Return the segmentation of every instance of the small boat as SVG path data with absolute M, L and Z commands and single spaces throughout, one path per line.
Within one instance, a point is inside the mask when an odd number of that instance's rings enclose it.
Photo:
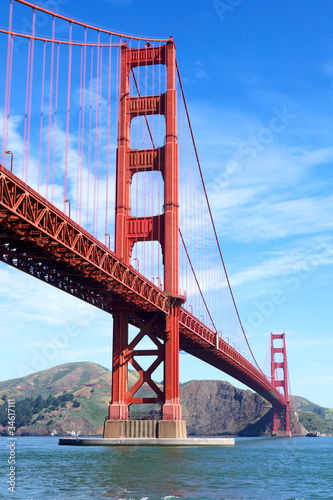
M 321 435 L 319 431 L 315 431 L 317 432 L 310 432 L 306 434 L 306 437 L 321 437 Z

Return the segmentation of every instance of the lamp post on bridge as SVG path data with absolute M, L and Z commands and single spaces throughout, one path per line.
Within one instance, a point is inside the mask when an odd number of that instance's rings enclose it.
M 108 246 L 109 250 L 110 248 L 110 234 L 108 233 L 106 233 L 104 234 L 105 238 L 105 245 Z M 107 243 L 107 236 L 108 238 L 108 245 L 107 245 L 106 241 Z
M 134 261 L 132 262 L 137 261 L 137 265 L 135 265 L 136 270 L 139 271 L 139 259 L 138 258 L 134 258 L 133 260 Z
M 157 286 L 162 289 L 162 285 L 163 285 L 161 280 L 159 276 L 155 277 L 153 277 L 153 282 L 155 285 L 155 281 L 154 281 L 156 278 L 157 282 Z
M 12 174 L 13 171 L 13 152 L 11 151 L 5 151 L 5 154 L 10 154 L 11 156 L 11 166 L 10 170 Z
M 69 209 L 69 213 L 68 215 L 70 219 L 71 217 L 71 201 L 66 199 L 67 200 L 64 200 L 65 205 L 67 203 L 68 203 Z

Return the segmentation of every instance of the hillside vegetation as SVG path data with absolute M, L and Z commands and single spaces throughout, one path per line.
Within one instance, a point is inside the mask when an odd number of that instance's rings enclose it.
M 87 435 L 101 435 L 110 400 L 112 377 L 110 371 L 95 363 L 82 362 L 65 364 L 17 379 L 0 382 L 0 432 L 6 435 L 7 417 L 6 398 L 16 399 L 17 435 L 45 435 L 54 434 L 65 435 L 71 433 Z M 270 406 L 263 398 L 249 390 L 237 389 L 227 382 L 212 380 L 201 381 L 196 379 L 180 386 L 180 399 L 183 409 L 183 415 L 187 423 L 188 436 L 208 436 L 231 435 L 250 436 L 267 435 L 271 433 L 272 419 L 272 411 Z M 322 408 L 302 398 L 294 397 L 294 406 L 305 428 L 299 424 L 293 411 L 291 413 L 292 431 L 296 434 L 302 434 L 307 430 L 317 430 L 328 433 L 332 422 L 332 410 Z M 128 379 L 130 388 L 138 379 L 138 374 L 130 370 Z M 155 412 L 146 404 L 143 409 L 146 415 L 156 416 Z M 149 388 L 143 387 L 140 391 L 140 396 L 148 395 Z
M 293 396 L 292 400 L 294 409 L 297 413 L 298 418 L 300 422 L 309 432 L 313 432 L 318 431 L 323 434 L 333 435 L 333 409 L 325 408 L 313 403 L 306 399 L 298 396 Z

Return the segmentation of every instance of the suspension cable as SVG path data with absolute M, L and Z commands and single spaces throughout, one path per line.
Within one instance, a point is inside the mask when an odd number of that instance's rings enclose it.
M 188 260 L 193 274 L 197 285 L 201 296 L 208 314 L 216 333 L 217 333 L 217 329 L 209 310 L 208 306 L 205 299 L 202 291 L 197 277 L 191 260 L 182 234 L 180 227 L 179 229 L 179 233 L 184 247 L 186 254 Z
M 176 60 L 176 67 L 181 90 L 185 109 L 192 140 L 200 176 L 210 217 L 215 237 L 219 252 L 220 257 L 230 292 L 231 296 L 239 323 L 248 347 L 251 353 L 253 359 L 260 372 L 261 370 L 255 358 L 247 338 L 238 310 L 231 287 L 229 279 L 223 257 L 218 237 L 217 232 L 212 213 L 202 172 L 202 170 L 195 141 L 192 127 L 190 119 L 183 86 L 182 83 L 178 63 Z
M 166 38 L 162 38 L 142 37 L 121 33 L 115 32 L 94 26 L 69 18 L 58 13 L 47 9 L 32 3 L 26 0 L 15 0 L 16 2 L 32 8 L 39 11 L 50 15 L 62 20 L 67 21 L 76 25 L 80 26 L 97 31 L 101 33 L 105 33 L 109 35 L 113 35 L 126 38 L 145 41 L 165 42 L 169 40 Z
M 264 362 L 262 366 L 261 371 L 263 372 L 268 356 L 270 350 L 271 344 L 270 342 L 269 342 L 265 358 Z M 267 378 L 271 378 L 273 377 L 269 377 Z
M 191 259 L 189 255 L 188 250 L 181 231 L 180 227 L 178 228 L 181 240 L 186 253 L 187 258 L 189 263 L 195 280 L 206 309 L 209 317 L 214 328 L 216 333 L 217 333 L 217 329 L 205 299 L 200 285 L 192 263 Z M 153 138 L 151 129 L 146 115 L 145 114 L 145 119 L 147 127 L 152 143 L 152 144 L 155 149 L 155 146 Z M 132 69 L 132 73 L 134 81 L 139 98 L 141 97 L 137 80 L 134 73 L 133 68 Z

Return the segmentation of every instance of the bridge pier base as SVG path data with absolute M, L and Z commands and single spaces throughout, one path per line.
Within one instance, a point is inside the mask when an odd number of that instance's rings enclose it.
M 184 420 L 163 420 L 159 421 L 155 420 L 105 420 L 103 438 L 155 438 L 166 439 L 170 438 L 183 439 L 187 438 L 186 423 Z
M 292 435 L 290 429 L 289 431 L 279 430 L 278 431 L 272 432 L 272 436 L 283 437 L 291 437 Z

